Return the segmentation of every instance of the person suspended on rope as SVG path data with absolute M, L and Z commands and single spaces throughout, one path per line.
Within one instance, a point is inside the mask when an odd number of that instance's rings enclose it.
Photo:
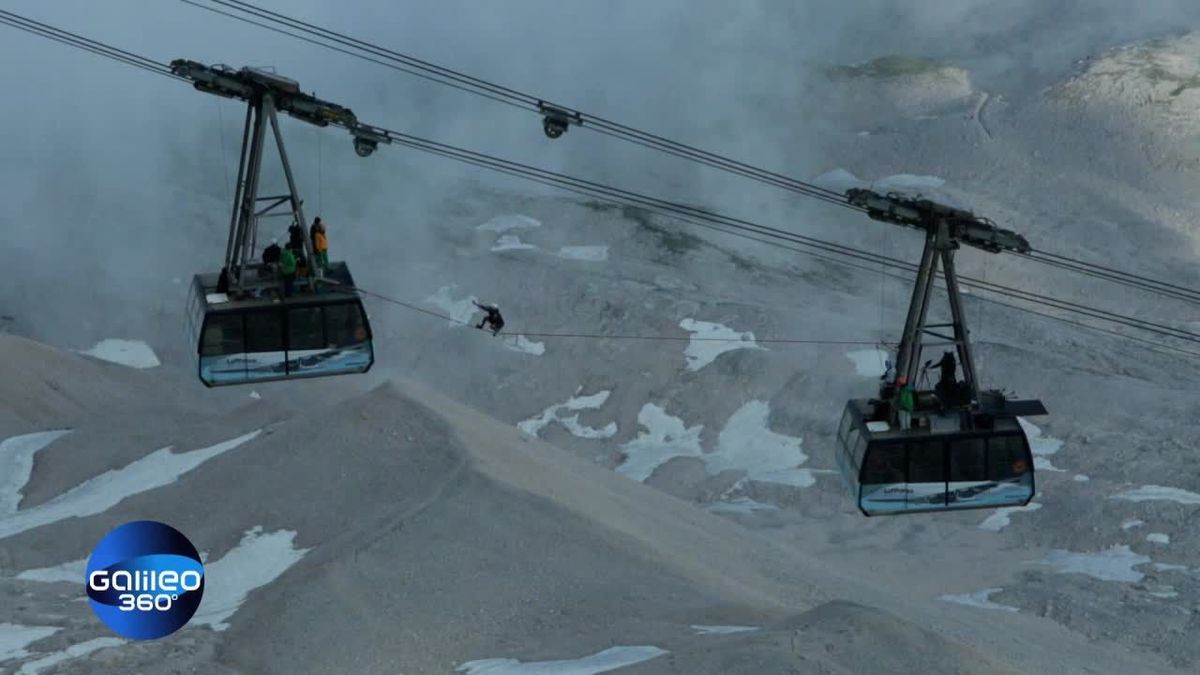
M 310 230 L 310 235 L 314 257 L 314 266 L 322 271 L 327 270 L 328 264 L 328 243 L 325 225 L 319 216 L 315 218 Z
M 475 327 L 482 330 L 486 324 L 491 328 L 494 336 L 502 329 L 505 323 L 503 318 L 500 313 L 500 307 L 496 304 L 481 304 L 473 300 L 473 304 L 484 311 L 485 315 Z

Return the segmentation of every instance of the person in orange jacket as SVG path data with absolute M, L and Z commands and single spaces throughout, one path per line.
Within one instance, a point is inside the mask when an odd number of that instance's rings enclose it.
M 325 226 L 320 217 L 316 217 L 310 229 L 310 233 L 315 261 L 314 259 L 315 266 L 323 271 L 327 270 L 328 264 L 328 244 Z

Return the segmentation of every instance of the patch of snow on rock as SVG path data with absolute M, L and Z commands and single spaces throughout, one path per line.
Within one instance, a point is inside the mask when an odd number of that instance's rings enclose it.
M 27 626 L 9 623 L 0 623 L 0 663 L 10 659 L 18 659 L 26 657 L 29 653 L 25 648 L 29 645 L 50 636 L 59 631 L 60 627 L 44 626 Z
M 733 513 L 748 514 L 760 511 L 775 511 L 780 509 L 777 506 L 756 501 L 748 497 L 743 496 L 726 501 L 719 501 L 711 503 L 705 507 L 707 510 L 714 513 Z
M 600 428 L 587 427 L 579 423 L 578 411 L 594 409 L 599 409 L 607 400 L 611 392 L 606 389 L 591 395 L 574 397 L 563 403 L 552 404 L 540 414 L 516 424 L 523 432 L 535 437 L 546 427 L 557 421 L 574 435 L 581 438 L 594 439 L 610 438 L 618 432 L 618 425 L 613 421 Z M 565 412 L 575 412 L 576 414 L 567 416 Z M 576 393 L 582 390 L 581 386 Z
M 529 250 L 536 249 L 536 246 L 522 242 L 518 236 L 514 235 L 501 235 L 490 249 L 492 252 L 496 252 L 510 250 Z
M 0 516 L 15 513 L 18 509 L 22 496 L 21 490 L 27 483 L 32 473 L 34 456 L 39 451 L 69 432 L 64 430 L 38 432 L 11 437 L 0 443 Z
M 234 439 L 190 452 L 174 453 L 170 447 L 162 448 L 119 469 L 109 471 L 90 479 L 45 503 L 11 514 L 0 514 L 0 539 L 72 517 L 83 517 L 102 513 L 130 496 L 172 483 L 180 476 L 194 469 L 208 460 L 237 447 L 258 436 L 261 430 L 257 430 Z
M 478 226 L 477 229 L 483 231 L 493 231 L 498 233 L 502 233 L 517 229 L 524 229 L 541 227 L 541 222 L 533 218 L 518 214 L 510 214 L 497 216 Z
M 541 342 L 532 341 L 523 335 L 517 335 L 515 339 L 511 341 L 507 339 L 503 343 L 506 349 L 539 356 L 545 353 L 545 344 Z
M 939 599 L 948 602 L 984 609 L 1014 612 L 1019 611 L 1018 608 L 993 602 L 988 598 L 992 595 L 1004 589 L 1000 588 L 988 588 L 973 593 L 965 594 L 949 594 L 940 596 Z
M 1138 488 L 1125 491 L 1111 498 L 1137 502 L 1146 501 L 1172 501 L 1187 505 L 1200 505 L 1200 494 L 1177 488 L 1152 485 L 1148 485 Z
M 622 446 L 626 459 L 616 470 L 620 473 L 639 482 L 646 480 L 658 466 L 677 456 L 702 457 L 700 436 L 704 425 L 686 427 L 682 419 L 669 415 L 663 407 L 647 402 L 638 413 L 638 424 L 646 430 Z
M 235 614 L 250 592 L 273 581 L 303 557 L 311 549 L 298 549 L 294 547 L 295 532 L 284 529 L 263 535 L 261 526 L 245 532 L 240 542 L 220 559 L 205 566 L 205 591 L 199 607 L 189 625 L 207 625 L 219 632 L 229 627 L 228 620 Z
M 476 312 L 476 308 L 473 303 L 478 299 L 473 295 L 457 300 L 453 296 L 454 286 L 445 286 L 438 289 L 436 293 L 426 298 L 427 302 L 437 307 L 445 314 L 450 317 L 449 324 L 453 326 L 463 326 L 470 323 Z
M 721 324 L 684 318 L 679 324 L 682 329 L 693 334 L 684 353 L 688 370 L 697 371 L 710 363 L 723 353 L 739 349 L 764 349 L 755 343 L 754 333 L 750 332 L 737 332 Z
M 16 577 L 20 580 L 51 583 L 63 582 L 78 583 L 84 583 L 86 576 L 86 558 L 61 564 L 53 567 L 33 569 L 20 572 Z
M 998 508 L 980 523 L 979 528 L 982 529 L 997 532 L 1011 524 L 1011 514 L 1018 512 L 1030 512 L 1035 511 L 1041 508 L 1041 503 L 1032 502 L 1024 506 Z
M 579 659 L 535 662 L 523 662 L 510 658 L 501 658 L 470 661 L 457 666 L 456 671 L 468 675 L 596 675 L 647 661 L 669 653 L 667 650 L 652 646 L 616 646 Z
M 1148 533 L 1145 538 L 1148 542 L 1165 545 L 1170 543 L 1170 535 L 1163 533 Z
M 64 662 L 82 657 L 104 648 L 119 646 L 125 643 L 123 639 L 111 637 L 101 637 L 72 645 L 63 650 L 49 654 L 41 658 L 23 664 L 17 675 L 37 675 L 46 669 Z
M 799 468 L 808 459 L 801 447 L 801 439 L 777 433 L 768 429 L 769 408 L 768 402 L 755 400 L 745 404 L 732 415 L 719 435 L 716 451 L 703 457 L 708 472 L 714 475 L 724 470 L 744 470 L 750 480 L 804 487 L 808 487 L 816 482 L 810 470 Z
M 1100 580 L 1120 582 L 1137 582 L 1142 580 L 1144 575 L 1132 568 L 1152 561 L 1149 557 L 1133 553 L 1128 545 L 1118 545 L 1099 552 L 1083 553 L 1057 549 L 1050 551 L 1042 561 L 1056 568 L 1056 572 L 1064 574 L 1071 573 L 1083 574 Z
M 857 374 L 861 376 L 878 378 L 884 375 L 886 368 L 886 363 L 889 357 L 887 353 L 879 350 L 859 350 L 849 352 L 845 355 L 854 363 Z
M 728 625 L 691 625 L 690 627 L 699 635 L 718 635 L 733 634 L 758 631 L 760 628 L 752 626 Z
M 153 350 L 144 342 L 140 341 L 117 339 L 104 339 L 88 350 L 79 353 L 102 360 L 139 369 L 153 368 L 162 365 Z
M 559 249 L 558 256 L 567 259 L 595 262 L 607 261 L 609 248 L 607 245 L 581 245 L 579 246 L 564 246 Z

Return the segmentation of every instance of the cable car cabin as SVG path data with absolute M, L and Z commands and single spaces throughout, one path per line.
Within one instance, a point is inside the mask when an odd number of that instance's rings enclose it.
M 901 429 L 876 420 L 879 401 L 849 400 L 839 426 L 837 462 L 847 488 L 865 516 L 1017 506 L 1026 505 L 1035 494 L 1033 462 L 1028 442 L 1015 414 L 988 415 L 985 419 L 976 418 L 973 428 L 964 428 L 960 411 L 924 415 L 919 428 Z M 1021 402 L 1035 405 L 1044 413 L 1039 401 Z
M 297 282 L 294 294 L 284 298 L 279 283 L 270 279 L 256 285 L 248 298 L 236 299 L 217 291 L 218 273 L 201 274 L 194 277 L 189 300 L 189 333 L 196 347 L 199 379 L 209 387 L 268 381 L 363 373 L 370 369 L 374 361 L 371 329 L 360 296 L 354 290 L 353 280 L 345 263 L 332 261 L 324 277 L 342 286 L 321 284 L 315 289 Z M 246 271 L 247 277 L 259 274 L 256 267 Z

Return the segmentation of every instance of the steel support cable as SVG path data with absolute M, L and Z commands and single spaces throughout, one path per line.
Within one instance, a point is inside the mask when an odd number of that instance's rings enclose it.
M 540 98 L 356 38 L 238 0 L 209 0 L 215 3 L 276 23 L 408 65 L 405 72 L 497 100 L 538 112 Z M 790 190 L 859 212 L 866 210 L 847 203 L 841 193 L 760 168 L 600 117 L 587 114 L 585 126 L 601 133 Z M 1061 268 L 1183 300 L 1200 302 L 1200 291 L 1099 265 L 1038 250 L 1031 258 L 1040 262 L 1053 264 L 1048 258 L 1057 258 Z M 248 19 L 188 0 L 183 2 L 244 21 Z M 378 63 L 376 59 L 317 41 L 322 46 Z M 256 25 L 310 42 L 309 38 L 251 21 Z M 565 110 L 576 112 L 564 106 L 558 106 Z M 413 72 L 413 67 L 425 72 Z
M 1163 327 L 1177 334 L 1175 334 L 1158 331 L 1146 327 L 1147 325 L 1162 327 L 1161 324 L 1154 324 L 1112 313 L 1059 300 L 1031 292 L 1019 291 L 1016 289 L 1011 289 L 995 284 L 988 283 L 984 288 L 985 290 L 1015 297 L 1031 302 L 1037 303 L 1067 311 L 1074 311 L 1078 313 L 1084 313 L 1084 315 L 1111 321 L 1139 329 L 1185 340 L 1197 341 L 1200 335 L 1167 327 Z M 120 56 L 113 54 L 124 50 L 99 51 L 92 46 L 104 47 L 108 47 L 100 42 L 76 36 L 74 41 L 57 38 L 52 27 L 47 26 L 46 29 L 39 31 L 28 31 L 74 46 L 79 47 L 100 55 L 117 60 L 121 60 L 132 65 L 138 65 L 130 60 L 120 58 Z M 705 217 L 709 218 L 720 217 L 715 214 L 692 207 L 688 207 L 661 200 L 656 200 L 670 207 L 685 209 L 685 213 L 689 213 L 696 217 Z M 843 249 L 832 251 L 839 255 L 846 255 L 857 258 L 870 260 L 872 258 L 871 254 L 864 254 L 848 247 L 841 247 L 833 244 L 833 249 Z M 757 226 L 760 229 L 754 229 L 746 228 L 752 232 L 766 236 L 771 236 L 780 237 L 779 232 L 771 233 L 769 230 L 773 228 L 766 228 L 762 226 Z M 897 267 L 911 271 L 914 267 L 910 264 L 901 262 L 894 259 L 888 259 L 889 266 Z M 138 60 L 157 66 L 162 67 L 162 64 L 125 52 Z M 154 72 L 171 76 L 175 79 L 185 79 L 176 77 L 169 73 L 155 68 L 146 68 Z M 968 286 L 979 286 L 978 282 L 972 279 L 964 278 Z M 444 149 L 450 149 L 459 150 L 444 144 L 440 144 L 429 142 L 435 147 L 440 146 Z M 11 21 L 4 21 L 9 25 L 25 30 L 30 30 Z M 404 143 L 420 149 L 430 150 L 430 148 L 423 147 L 416 143 Z M 405 135 L 388 130 L 383 130 L 402 139 Z M 1113 332 L 1113 334 L 1119 335 L 1126 338 L 1137 340 L 1139 339 L 1134 337 Z M 444 150 L 439 153 L 454 158 L 453 155 Z M 1079 324 L 1083 327 L 1087 327 L 1103 331 L 1105 329 L 1099 329 L 1095 327 L 1090 327 L 1085 324 Z M 809 242 L 798 242 L 802 245 L 814 246 Z M 511 162 L 509 167 L 514 166 L 522 167 L 525 165 L 519 165 Z M 796 241 L 788 237 L 785 232 L 784 240 Z M 415 137 L 408 137 L 415 141 L 423 141 Z M 1167 345 L 1158 345 L 1166 348 L 1170 348 L 1178 350 Z M 886 262 L 880 260 L 876 257 L 875 262 Z M 597 184 L 591 184 L 601 187 L 607 187 Z M 590 182 L 584 181 L 579 182 L 587 184 Z M 749 223 L 752 227 L 757 224 Z M 542 173 L 552 174 L 552 172 L 544 172 Z M 7 12 L 2 12 L 5 14 L 12 14 Z M 799 237 L 799 235 L 791 235 L 795 237 Z M 24 19 L 18 16 L 17 19 Z M 734 234 L 729 232 L 725 233 Z
M 409 68 L 396 68 L 402 71 L 539 113 L 541 98 L 456 71 L 396 51 L 238 0 L 208 0 L 213 3 L 249 14 L 253 16 L 379 57 L 405 64 Z M 778 173 L 755 167 L 746 163 L 600 117 L 586 114 L 584 127 L 641 145 L 823 200 L 851 210 L 862 211 L 860 207 L 848 204 L 841 193 Z M 181 0 L 188 4 L 353 56 L 377 63 L 378 59 L 264 24 L 190 0 Z M 577 112 L 568 107 L 550 104 L 562 109 Z M 412 72 L 414 68 L 424 72 Z
M 893 258 L 876 254 L 732 217 L 561 174 L 385 129 L 381 129 L 397 142 L 416 149 L 433 151 L 437 154 L 487 168 L 501 168 L 521 176 L 534 176 L 557 185 L 566 185 L 588 191 L 591 195 L 618 199 L 636 206 L 704 220 L 729 227 L 820 249 L 829 252 L 869 262 L 875 262 L 910 271 L 915 269 L 915 265 Z M 960 274 L 960 279 L 967 285 L 1073 312 L 1188 341 L 1200 342 L 1200 334 L 1166 325 L 1032 292 L 983 281 Z

